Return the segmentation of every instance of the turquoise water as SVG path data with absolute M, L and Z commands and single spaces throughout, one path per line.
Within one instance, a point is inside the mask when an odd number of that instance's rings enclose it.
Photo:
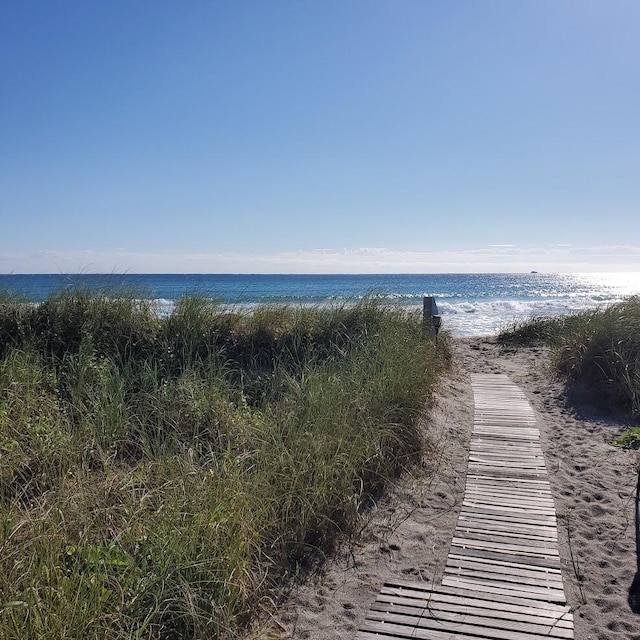
M 536 315 L 554 315 L 574 312 L 617 301 L 628 295 L 640 294 L 640 273 L 598 274 L 532 274 L 312 275 L 147 274 L 0 275 L 0 289 L 19 294 L 34 302 L 42 301 L 51 293 L 65 287 L 79 286 L 98 291 L 122 288 L 134 291 L 138 296 L 154 300 L 160 313 L 170 313 L 179 297 L 188 294 L 198 294 L 217 299 L 226 304 L 248 307 L 258 304 L 322 304 L 354 301 L 368 295 L 402 306 L 421 308 L 423 295 L 435 295 L 444 326 L 457 335 L 484 335 L 493 333 L 514 320 Z

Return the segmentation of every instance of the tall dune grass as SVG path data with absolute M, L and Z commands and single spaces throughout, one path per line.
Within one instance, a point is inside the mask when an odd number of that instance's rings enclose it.
M 439 367 L 433 343 L 421 339 L 419 319 L 367 302 L 346 308 L 260 308 L 246 315 L 225 310 L 204 298 L 184 298 L 171 317 L 159 318 L 148 304 L 130 295 L 92 295 L 77 291 L 58 293 L 37 307 L 4 297 L 0 305 L 0 638 L 234 638 L 271 603 L 284 583 L 353 530 L 363 503 L 416 458 L 421 446 L 417 420 Z
M 606 402 L 614 409 L 621 409 L 635 416 L 640 415 L 640 297 L 631 297 L 620 303 L 575 315 L 550 318 L 537 318 L 517 325 L 500 335 L 501 341 L 527 343 L 541 341 L 552 345 L 554 349 L 554 362 L 557 370 L 592 387 L 599 399 Z

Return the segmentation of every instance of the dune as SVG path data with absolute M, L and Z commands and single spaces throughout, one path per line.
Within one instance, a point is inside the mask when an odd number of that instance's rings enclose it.
M 491 338 L 460 338 L 453 340 L 454 362 L 452 371 L 440 382 L 434 403 L 423 426 L 428 445 L 422 464 L 397 481 L 389 493 L 366 513 L 360 537 L 344 541 L 334 557 L 327 559 L 320 570 L 292 589 L 270 624 L 276 638 L 321 640 L 353 637 L 384 581 L 407 578 L 439 586 L 464 490 L 468 443 L 473 421 L 473 400 L 469 377 L 470 373 L 507 373 L 525 392 L 536 413 L 558 518 L 562 575 L 569 604 L 573 608 L 576 640 L 626 640 L 640 637 L 640 617 L 631 610 L 629 593 L 636 573 L 635 536 L 635 496 L 638 453 L 613 447 L 610 443 L 628 424 L 598 411 L 587 394 L 568 393 L 564 383 L 551 372 L 548 351 L 545 347 L 503 348 Z

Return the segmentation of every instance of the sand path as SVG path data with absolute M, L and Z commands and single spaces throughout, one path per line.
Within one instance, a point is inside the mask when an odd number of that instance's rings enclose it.
M 421 580 L 434 585 L 440 584 L 464 489 L 468 446 L 473 421 L 473 399 L 469 377 L 470 373 L 507 373 L 523 390 L 537 413 L 545 458 L 558 516 L 560 555 L 567 598 L 574 611 L 576 640 L 617 640 L 640 639 L 640 616 L 634 614 L 627 603 L 628 591 L 635 574 L 634 502 L 637 454 L 616 449 L 609 444 L 625 424 L 599 414 L 584 397 L 572 397 L 569 404 L 563 384 L 550 372 L 547 348 L 503 349 L 491 339 L 454 339 L 454 369 L 440 383 L 429 422 L 423 425 L 431 446 L 422 466 L 397 482 L 387 496 L 368 515 L 358 540 L 346 541 L 334 558 L 326 562 L 323 571 L 295 589 L 281 608 L 272 625 L 272 638 L 323 640 L 352 638 L 385 579 Z

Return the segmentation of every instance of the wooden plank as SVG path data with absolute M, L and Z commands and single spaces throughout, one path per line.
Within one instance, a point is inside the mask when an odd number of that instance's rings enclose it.
M 478 449 L 472 446 L 470 453 L 470 460 L 479 459 L 502 460 L 531 463 L 544 467 L 544 459 L 539 455 L 535 455 L 535 451 L 525 450 L 523 448 L 513 449 L 510 451 L 491 451 Z
M 498 467 L 503 469 L 503 471 L 511 471 L 515 474 L 519 473 L 522 469 L 535 471 L 539 473 L 546 473 L 545 463 L 530 456 L 526 457 L 506 456 L 492 456 L 482 453 L 480 454 L 471 452 L 469 459 L 470 468 L 479 467 L 483 469 L 487 467 Z
M 475 506 L 486 506 L 500 508 L 508 512 L 529 511 L 554 516 L 555 518 L 555 509 L 549 507 L 548 503 L 537 500 L 525 501 L 519 501 L 515 498 L 506 496 L 487 496 L 471 494 L 464 497 L 462 505 L 471 509 Z
M 484 640 L 476 635 L 463 634 L 444 630 L 437 631 L 435 630 L 421 632 L 429 635 L 420 635 L 419 631 L 406 626 L 402 626 L 377 629 L 374 632 L 367 629 L 361 629 L 356 636 L 356 640 L 390 640 L 413 639 L 419 640 L 426 638 L 429 640 Z M 538 636 L 528 636 L 533 640 L 538 640 Z
M 513 460 L 483 459 L 471 456 L 468 466 L 469 470 L 500 474 L 502 476 L 507 475 L 511 477 L 548 477 L 544 465 L 538 465 L 528 462 L 524 462 L 520 463 Z
M 515 442 L 510 438 L 505 438 L 503 432 L 499 434 L 495 434 L 488 438 L 481 436 L 477 433 L 470 438 L 470 447 L 473 451 L 497 453 L 519 453 L 523 455 L 537 455 L 542 451 L 539 442 Z
M 415 627 L 429 627 L 429 624 L 420 624 L 420 620 L 429 620 L 437 621 L 439 629 L 452 631 L 456 630 L 465 631 L 458 626 L 463 620 L 466 625 L 479 626 L 489 629 L 507 629 L 536 634 L 545 634 L 553 638 L 573 638 L 573 621 L 563 620 L 546 619 L 539 616 L 519 616 L 515 614 L 498 612 L 494 609 L 478 609 L 468 605 L 443 607 L 432 601 L 426 608 L 418 608 L 396 603 L 377 601 L 372 607 L 371 614 L 367 616 L 367 620 L 392 621 L 391 614 L 402 615 L 404 619 L 395 618 L 395 622 Z
M 482 434 L 486 430 L 492 431 L 503 438 L 505 434 L 528 435 L 533 441 L 539 441 L 540 437 L 539 431 L 534 421 L 529 421 L 521 417 L 514 417 L 508 420 L 500 420 L 494 417 L 483 419 L 478 419 L 474 420 L 474 435 Z
M 515 524 L 505 520 L 501 522 L 493 520 L 485 520 L 478 518 L 468 518 L 461 522 L 461 526 L 456 530 L 456 537 L 463 539 L 467 538 L 471 540 L 477 539 L 478 536 L 465 533 L 467 531 L 474 533 L 477 531 L 483 531 L 489 534 L 493 534 L 497 540 L 509 536 L 524 538 L 529 537 L 534 541 L 542 541 L 546 545 L 557 545 L 557 529 L 553 527 L 542 527 L 533 525 L 519 524 Z
M 521 450 L 513 451 L 509 452 L 505 451 L 501 452 L 492 452 L 475 449 L 472 446 L 470 453 L 470 459 L 476 458 L 502 460 L 520 462 L 532 462 L 539 466 L 544 466 L 544 460 L 541 460 L 539 456 L 534 455 L 530 452 L 525 452 Z
M 515 595 L 521 598 L 525 597 L 534 600 L 551 602 L 559 604 L 564 604 L 566 600 L 564 593 L 562 589 L 548 589 L 531 585 L 520 585 L 513 583 L 485 580 L 481 577 L 475 577 L 467 575 L 461 576 L 449 574 L 445 574 L 441 584 L 451 587 L 459 587 L 474 591 L 480 590 L 502 596 L 509 595 Z
M 490 476 L 474 473 L 467 474 L 467 485 L 473 488 L 485 488 L 493 490 L 506 491 L 514 491 L 516 488 L 534 495 L 552 496 L 548 481 L 540 480 L 534 478 L 527 480 L 523 480 L 504 478 L 497 479 Z
M 532 504 L 551 505 L 555 506 L 550 493 L 542 493 L 537 490 L 528 491 L 526 487 L 521 488 L 517 494 L 511 487 L 506 487 L 502 488 L 489 484 L 481 485 L 471 481 L 468 485 L 467 490 L 462 500 L 468 499 L 472 500 L 482 498 L 490 500 L 490 499 L 503 500 L 507 502 L 512 502 L 520 499 L 518 504 Z
M 388 623 L 402 624 L 419 628 L 440 630 L 447 627 L 452 631 L 458 631 L 462 633 L 488 633 L 490 637 L 503 637 L 502 634 L 507 632 L 511 634 L 515 632 L 534 634 L 543 634 L 551 638 L 573 638 L 573 631 L 564 627 L 512 618 L 496 618 L 482 615 L 469 607 L 463 616 L 459 613 L 427 609 L 417 610 L 400 605 L 382 606 L 376 603 L 367 617 L 367 621 L 377 621 Z
M 547 504 L 537 501 L 523 502 L 512 498 L 493 496 L 475 496 L 471 495 L 464 498 L 463 505 L 470 508 L 474 506 L 489 506 L 503 509 L 509 512 L 525 511 L 555 516 L 555 509 Z
M 539 527 L 524 529 L 518 529 L 511 527 L 504 526 L 499 528 L 494 527 L 489 529 L 481 523 L 471 520 L 460 524 L 456 531 L 455 535 L 461 540 L 468 540 L 471 542 L 475 542 L 483 540 L 489 542 L 493 541 L 508 544 L 521 544 L 528 547 L 542 547 L 550 549 L 557 549 L 557 529 L 548 527 L 546 531 L 541 531 Z
M 430 640 L 535 640 L 549 638 L 573 639 L 573 618 L 566 604 L 557 544 L 557 520 L 535 414 L 522 391 L 504 374 L 472 375 L 475 408 L 464 497 L 440 587 L 434 590 L 431 584 L 406 581 L 385 584 L 356 637 L 360 640 L 395 640 L 401 638 L 422 638 Z
M 491 567 L 485 571 L 481 563 L 466 563 L 464 567 L 458 566 L 452 559 L 445 567 L 444 576 L 459 579 L 471 579 L 477 584 L 498 586 L 507 589 L 529 592 L 534 591 L 540 594 L 546 594 L 550 592 L 556 592 L 563 595 L 563 582 L 555 577 L 540 575 L 540 577 L 524 575 L 524 572 L 516 571 L 511 572 L 508 568 Z
M 511 481 L 500 483 L 489 480 L 484 480 L 480 478 L 469 478 L 467 484 L 468 490 L 470 495 L 483 492 L 487 495 L 498 495 L 511 496 L 516 495 L 516 490 L 523 500 L 534 500 L 538 499 L 547 500 L 552 500 L 552 494 L 548 489 L 542 488 L 536 485 L 531 486 L 526 483 L 522 483 L 519 485 Z
M 526 489 L 523 491 L 515 491 L 512 486 L 502 487 L 488 483 L 482 484 L 472 481 L 466 486 L 465 498 L 474 499 L 482 498 L 487 499 L 503 499 L 507 501 L 519 501 L 518 504 L 538 504 L 553 507 L 555 506 L 551 492 L 543 491 L 535 488 L 525 493 Z
M 505 467 L 518 473 L 521 469 L 532 470 L 539 472 L 546 472 L 546 468 L 544 462 L 532 456 L 512 456 L 510 455 L 492 456 L 488 454 L 479 452 L 474 453 L 472 452 L 469 457 L 469 464 L 473 466 L 491 467 L 492 466 Z
M 549 527 L 547 535 L 539 531 L 537 527 L 518 528 L 506 522 L 502 525 L 496 525 L 496 523 L 470 520 L 464 523 L 464 525 L 456 529 L 452 543 L 459 544 L 482 545 L 488 547 L 493 543 L 497 545 L 509 545 L 520 546 L 535 551 L 557 551 L 557 531 Z M 486 524 L 491 525 L 491 529 L 487 528 Z
M 520 438 L 514 441 L 511 437 L 507 437 L 505 429 L 493 429 L 488 437 L 483 436 L 478 430 L 471 436 L 470 443 L 470 448 L 477 451 L 506 452 L 504 453 L 518 452 L 524 454 L 540 454 L 541 448 L 537 429 L 531 431 L 533 437 L 530 442 Z M 516 431 L 515 435 L 522 435 L 522 431 Z
M 536 503 L 531 503 L 523 505 L 514 499 L 511 500 L 488 497 L 478 497 L 466 496 L 463 501 L 463 505 L 470 509 L 477 507 L 483 508 L 488 507 L 508 513 L 529 513 L 539 515 L 552 516 L 555 520 L 555 509 L 549 507 L 549 506 Z
M 534 554 L 528 550 L 522 551 L 499 549 L 501 550 L 465 546 L 467 547 L 461 547 L 456 545 L 452 545 L 450 553 L 456 556 L 464 556 L 506 561 L 512 561 L 517 563 L 550 568 L 560 568 L 559 559 L 559 555 L 547 555 L 546 553 Z
M 446 610 L 463 614 L 469 610 L 479 611 L 482 615 L 491 617 L 511 619 L 520 619 L 524 621 L 531 621 L 542 620 L 545 625 L 556 625 L 566 628 L 573 627 L 573 618 L 567 607 L 557 607 L 553 610 L 527 605 L 516 605 L 495 600 L 484 599 L 481 594 L 476 594 L 477 597 L 471 598 L 467 596 L 451 595 L 439 591 L 429 592 L 426 597 L 418 598 L 387 593 L 384 588 L 375 602 L 398 604 L 418 608 L 425 608 L 431 611 Z
M 519 417 L 508 421 L 502 421 L 492 418 L 493 419 L 474 420 L 474 435 L 481 435 L 486 432 L 492 433 L 499 437 L 504 438 L 509 435 L 514 435 L 527 438 L 534 442 L 540 442 L 540 436 L 539 431 L 534 421 L 528 422 Z
M 494 442 L 501 445 L 507 445 L 523 447 L 527 447 L 540 446 L 540 435 L 536 427 L 518 429 L 511 427 L 501 428 L 486 424 L 475 424 L 473 438 L 480 438 L 489 442 Z
M 483 528 L 490 532 L 508 531 L 512 532 L 529 533 L 534 536 L 539 535 L 549 538 L 557 539 L 557 525 L 553 522 L 532 521 L 524 518 L 509 517 L 508 515 L 498 515 L 484 512 L 482 513 L 474 511 L 462 510 L 459 516 L 460 528 Z
M 489 551 L 502 551 L 506 553 L 521 553 L 524 555 L 530 555 L 548 557 L 559 557 L 559 552 L 552 540 L 545 540 L 541 541 L 537 540 L 532 543 L 524 536 L 495 535 L 485 534 L 485 537 L 468 532 L 461 533 L 456 531 L 456 535 L 452 541 L 452 547 L 476 549 L 483 549 Z
M 485 506 L 478 506 L 468 507 L 463 504 L 461 508 L 460 514 L 466 517 L 476 517 L 483 520 L 507 521 L 512 523 L 529 524 L 535 526 L 544 526 L 555 527 L 557 523 L 554 515 L 526 514 L 523 512 L 517 512 Z
M 471 485 L 496 487 L 511 490 L 520 489 L 532 492 L 536 491 L 551 495 L 548 480 L 542 480 L 534 478 L 526 479 L 511 478 L 505 477 L 494 477 L 490 475 L 471 472 L 467 474 L 467 480 Z
M 461 523 L 460 538 L 464 538 L 465 536 L 463 527 L 474 529 L 482 529 L 499 537 L 510 534 L 524 536 L 528 535 L 534 537 L 542 539 L 553 544 L 557 544 L 557 529 L 554 527 L 544 527 L 533 525 L 511 523 L 507 520 L 500 521 L 477 518 L 465 518 Z
M 541 558 L 552 557 L 559 558 L 558 547 L 554 545 L 554 540 L 536 541 L 536 544 L 530 544 L 525 536 L 516 537 L 503 534 L 490 537 L 482 537 L 476 534 L 471 534 L 461 535 L 458 532 L 452 542 L 452 548 L 454 547 L 463 549 L 484 550 L 488 552 L 503 553 L 511 555 L 522 555 Z
M 470 463 L 468 468 L 470 473 L 475 474 L 484 474 L 489 475 L 498 479 L 511 478 L 526 480 L 536 480 L 547 481 L 548 476 L 546 471 L 532 469 L 518 468 L 513 467 L 507 468 L 493 464 Z
M 544 460 L 528 453 L 517 455 L 511 453 L 491 454 L 488 452 L 471 450 L 469 457 L 469 462 L 483 464 L 513 464 L 517 468 L 521 466 L 530 466 L 537 469 L 545 468 Z
M 468 501 L 462 501 L 461 510 L 468 514 L 476 514 L 480 516 L 486 513 L 494 517 L 504 517 L 513 518 L 514 523 L 524 518 L 529 522 L 544 525 L 545 521 L 550 526 L 556 526 L 556 517 L 555 512 L 541 513 L 534 512 L 525 508 L 510 507 L 498 504 L 482 504 L 478 501 L 469 499 Z
M 387 621 L 365 620 L 362 629 L 370 632 L 387 634 L 393 637 L 416 638 L 428 640 L 452 640 L 452 638 L 491 638 L 497 640 L 536 640 L 544 638 L 563 637 L 550 635 L 546 633 L 535 634 L 517 629 L 514 623 L 508 624 L 503 629 L 495 628 L 489 628 L 478 625 L 457 622 L 450 623 L 450 631 L 443 631 L 443 622 L 427 618 L 417 618 L 417 625 L 411 626 L 414 620 L 407 620 L 407 616 L 397 616 L 390 613 Z
M 389 611 L 411 615 L 430 615 L 437 618 L 441 614 L 455 614 L 459 620 L 461 616 L 477 617 L 494 620 L 486 625 L 490 626 L 499 625 L 501 620 L 506 620 L 540 625 L 546 627 L 555 626 L 566 629 L 572 628 L 572 619 L 565 619 L 563 614 L 558 615 L 551 612 L 545 612 L 542 616 L 539 609 L 535 607 L 524 608 L 512 607 L 512 610 L 503 610 L 498 607 L 494 607 L 492 602 L 477 600 L 471 601 L 463 598 L 449 599 L 437 598 L 437 591 L 433 597 L 426 600 L 384 594 L 380 594 L 372 606 L 372 610 L 381 613 Z
M 432 597 L 451 596 L 461 598 L 468 602 L 487 601 L 494 603 L 497 608 L 512 607 L 535 607 L 536 610 L 543 611 L 547 614 L 563 616 L 570 611 L 568 606 L 544 601 L 532 603 L 526 596 L 517 596 L 511 593 L 499 595 L 491 594 L 462 587 L 454 588 L 444 585 L 433 591 L 428 583 L 412 581 L 385 582 L 382 589 L 383 592 L 398 595 L 422 594 L 421 597 Z
M 543 490 L 535 489 L 516 492 L 511 487 L 502 487 L 488 483 L 482 484 L 475 482 L 471 482 L 466 485 L 465 497 L 502 498 L 506 500 L 520 500 L 522 504 L 542 504 L 554 507 L 554 502 L 551 493 Z
M 451 547 L 451 555 L 478 558 L 483 558 L 487 560 L 494 560 L 497 562 L 511 562 L 521 565 L 528 565 L 533 568 L 538 567 L 544 567 L 548 569 L 556 569 L 560 572 L 560 556 L 556 553 L 555 555 L 549 554 L 545 551 L 538 553 L 532 552 L 528 549 L 524 550 L 518 549 L 517 551 L 507 550 L 503 548 L 491 548 L 460 546 L 453 544 Z
M 509 501 L 517 500 L 516 496 L 520 496 L 521 500 L 521 504 L 550 504 L 552 497 L 550 493 L 542 492 L 536 488 L 530 489 L 526 487 L 520 487 L 517 493 L 514 487 L 509 486 L 500 488 L 499 486 L 489 483 L 478 483 L 473 480 L 467 483 L 468 487 L 463 499 L 474 499 L 483 498 L 490 499 L 494 498 Z
M 509 577 L 509 582 L 513 578 L 529 579 L 540 586 L 545 586 L 559 581 L 561 574 L 559 567 L 548 567 L 533 565 L 526 565 L 507 560 L 499 560 L 483 557 L 467 556 L 459 554 L 449 554 L 446 567 L 456 571 L 462 572 L 468 570 L 484 574 L 495 574 Z

